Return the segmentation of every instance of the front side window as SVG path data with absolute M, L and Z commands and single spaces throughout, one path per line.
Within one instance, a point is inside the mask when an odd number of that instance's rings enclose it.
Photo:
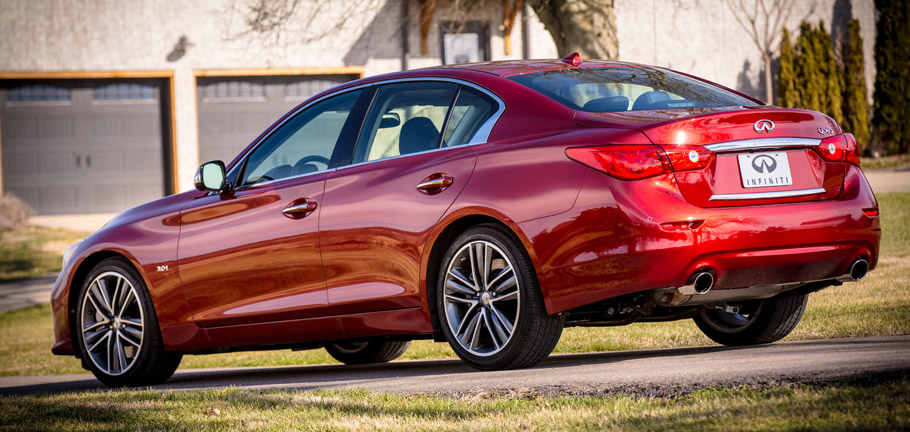
M 353 163 L 365 162 L 440 148 L 443 130 L 460 85 L 448 82 L 409 82 L 383 85 L 376 94 L 357 143 Z
M 754 101 L 687 76 L 665 70 L 636 67 L 607 67 L 566 69 L 520 75 L 509 78 L 573 109 L 590 112 L 613 112 L 702 107 L 756 105 Z
M 327 169 L 336 151 L 342 145 L 338 142 L 345 124 L 362 90 L 356 90 L 326 99 L 308 107 L 283 124 L 249 154 L 239 185 L 247 185 L 307 174 Z

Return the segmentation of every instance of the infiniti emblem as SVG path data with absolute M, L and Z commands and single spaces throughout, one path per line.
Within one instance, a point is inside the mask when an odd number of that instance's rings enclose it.
M 763 119 L 756 122 L 753 127 L 756 132 L 760 134 L 767 132 L 769 133 L 775 129 L 775 125 L 771 120 Z
M 755 171 L 759 173 L 770 173 L 774 172 L 777 166 L 776 160 L 772 157 L 765 155 L 759 155 L 752 160 L 752 166 Z

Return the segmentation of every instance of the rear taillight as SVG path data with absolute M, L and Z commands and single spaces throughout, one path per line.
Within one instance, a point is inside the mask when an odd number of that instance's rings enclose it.
M 708 166 L 713 158 L 714 153 L 704 147 L 695 145 L 680 145 L 676 146 L 662 146 L 668 156 L 674 171 L 678 172 L 682 171 L 699 170 Z
M 855 138 L 851 133 L 846 134 L 824 139 L 815 149 L 825 160 L 835 162 L 845 162 L 860 166 L 860 159 L 859 150 Z
M 612 176 L 620 179 L 627 180 L 641 179 L 671 172 L 669 161 L 666 155 L 660 147 L 653 145 L 617 145 L 611 146 L 576 148 L 566 148 L 566 153 L 569 158 Z

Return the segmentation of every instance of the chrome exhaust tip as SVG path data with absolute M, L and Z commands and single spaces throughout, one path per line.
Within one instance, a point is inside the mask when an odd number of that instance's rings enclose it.
M 842 282 L 857 282 L 865 277 L 869 269 L 869 264 L 867 260 L 863 258 L 858 258 L 851 264 L 849 268 L 848 273 L 836 279 Z
M 678 292 L 685 295 L 703 295 L 710 291 L 713 287 L 715 281 L 713 275 L 707 271 L 695 272 L 690 278 L 690 282 L 681 287 L 677 288 Z

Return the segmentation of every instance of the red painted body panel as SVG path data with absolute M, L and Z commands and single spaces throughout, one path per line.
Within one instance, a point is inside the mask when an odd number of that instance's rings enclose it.
M 318 223 L 325 178 L 329 173 L 318 173 L 299 178 L 248 187 L 231 193 L 200 197 L 188 204 L 179 214 L 182 227 L 178 252 L 181 282 L 196 323 L 204 327 L 244 324 L 255 322 L 294 319 L 325 315 L 327 305 L 324 275 L 318 242 Z M 291 218 L 281 212 L 284 208 L 302 199 L 311 199 L 317 203 L 316 211 L 304 217 Z
M 604 114 L 578 113 L 503 76 L 573 67 L 554 61 L 489 63 L 404 72 L 350 82 L 339 89 L 398 78 L 443 77 L 471 82 L 498 95 L 507 105 L 485 144 L 451 148 L 350 166 L 211 196 L 194 190 L 128 210 L 80 245 L 65 264 L 52 295 L 56 340 L 53 353 L 73 355 L 69 318 L 71 293 L 80 290 L 81 278 L 103 254 L 119 254 L 130 260 L 143 276 L 153 299 L 167 350 L 193 352 L 238 347 L 303 343 L 381 336 L 422 335 L 434 332 L 427 296 L 431 251 L 447 227 L 477 215 L 503 223 L 524 244 L 535 268 L 549 313 L 558 313 L 623 294 L 682 285 L 695 270 L 710 267 L 717 272 L 717 289 L 827 279 L 843 275 L 854 258 L 865 255 L 875 267 L 881 233 L 878 219 L 867 217 L 861 210 L 878 205 L 858 166 L 822 160 L 813 150 L 788 150 L 794 178 L 792 189 L 824 187 L 827 192 L 815 196 L 715 203 L 708 200 L 712 194 L 742 193 L 735 154 L 718 154 L 705 170 L 670 173 L 635 181 L 618 180 L 566 157 L 566 147 L 704 144 L 761 137 L 750 127 L 758 119 L 770 119 L 779 124 L 772 137 L 820 137 L 817 127 L 828 126 L 841 133 L 835 122 L 818 113 L 761 106 L 662 110 Z M 435 172 L 451 175 L 455 183 L 438 193 L 428 194 L 415 189 L 419 182 Z M 280 210 L 305 197 L 317 202 L 317 209 L 305 217 L 290 219 Z M 662 223 L 703 219 L 698 229 L 666 232 Z M 623 63 L 584 62 L 580 67 L 631 66 Z M 227 165 L 232 168 L 257 141 Z
M 391 159 L 338 169 L 326 180 L 324 209 L 320 216 L 320 241 L 328 291 L 328 300 L 334 314 L 344 314 L 420 306 L 419 284 L 420 258 L 430 231 L 469 181 L 475 165 L 477 146 L 467 146 Z M 439 192 L 431 194 L 418 190 L 416 186 L 424 179 L 435 173 L 445 173 L 454 177 L 454 184 Z
M 697 269 L 709 267 L 718 271 L 716 289 L 827 279 L 845 274 L 852 260 L 861 255 L 869 256 L 871 266 L 875 266 L 881 233 L 878 219 L 865 216 L 861 209 L 878 206 L 859 168 L 851 167 L 848 171 L 846 191 L 836 200 L 795 204 L 706 209 L 689 204 L 679 192 L 672 174 L 636 182 L 625 182 L 600 174 L 588 177 L 571 212 L 519 224 L 537 254 L 540 268 L 538 276 L 544 290 L 549 313 L 556 313 L 615 296 L 657 288 L 682 286 Z M 687 220 L 706 220 L 700 228 L 686 232 L 667 232 L 660 228 L 660 223 Z

